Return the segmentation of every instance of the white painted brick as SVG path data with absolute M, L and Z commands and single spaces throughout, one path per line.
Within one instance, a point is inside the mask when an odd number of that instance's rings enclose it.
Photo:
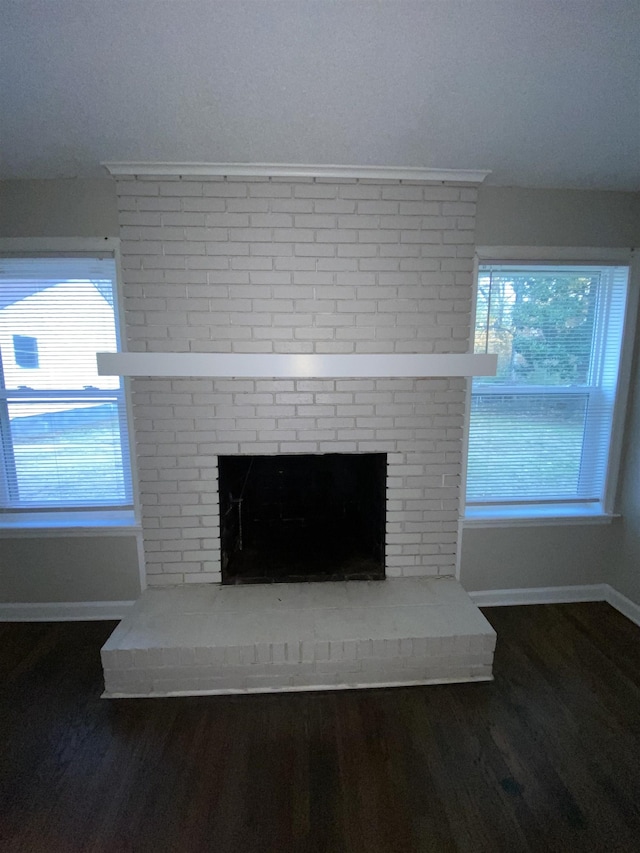
M 204 195 L 229 199 L 246 197 L 248 192 L 247 184 L 243 182 L 234 182 L 227 181 L 220 183 L 207 183 L 203 184 Z
M 322 229 L 315 232 L 315 239 L 317 243 L 329 243 L 333 244 L 350 243 L 355 243 L 358 238 L 358 232 L 354 230 L 336 229 Z
M 281 270 L 298 270 L 315 271 L 318 266 L 318 259 L 310 258 L 295 257 L 275 258 L 274 264 L 276 269 Z
M 404 257 L 417 257 L 423 252 L 425 242 L 429 242 L 428 238 L 432 233 L 435 234 L 435 242 L 440 243 L 440 232 L 419 232 L 420 236 L 425 239 L 420 243 L 420 238 L 416 238 L 414 232 L 404 232 L 407 236 L 406 242 L 390 244 L 381 244 L 378 248 L 379 257 L 391 257 L 395 258 Z
M 287 184 L 278 184 L 270 182 L 265 184 L 253 183 L 249 184 L 249 192 L 251 196 L 256 197 L 272 198 L 273 199 L 290 198 L 292 194 L 292 186 Z
M 379 215 L 386 216 L 397 215 L 400 211 L 399 201 L 379 200 L 372 201 L 368 200 L 361 200 L 357 202 L 357 213 L 364 215 Z
M 130 194 L 119 197 L 130 346 L 137 351 L 282 351 L 321 352 L 465 351 L 469 333 L 474 189 L 392 183 L 230 181 L 126 181 Z M 390 475 L 389 520 L 399 538 L 387 544 L 410 552 L 389 555 L 388 574 L 452 572 L 452 533 L 457 527 L 457 495 L 463 398 L 446 396 L 456 385 L 402 380 L 345 380 L 314 386 L 312 380 L 282 383 L 223 380 L 209 380 L 174 380 L 170 384 L 136 383 L 135 421 L 138 432 L 144 527 L 154 536 L 148 537 L 149 577 L 203 579 L 219 582 L 220 562 L 217 522 L 218 495 L 205 481 L 214 473 L 217 453 L 340 452 L 387 450 L 406 469 L 397 485 Z M 423 448 L 425 458 L 421 469 L 395 450 Z M 252 401 L 239 398 L 243 390 L 256 395 Z M 424 397 L 440 389 L 443 395 L 429 400 Z M 186 567 L 180 574 L 174 570 L 178 560 Z M 199 542 L 200 551 L 181 546 Z M 171 479 L 180 470 L 186 473 L 181 480 Z M 164 542 L 164 551 L 152 550 Z
M 344 185 L 339 187 L 339 197 L 345 199 L 379 199 L 381 196 L 381 186 L 371 185 L 364 182 L 350 185 Z
M 333 184 L 325 185 L 314 182 L 310 184 L 299 184 L 294 187 L 294 197 L 299 198 L 326 199 L 337 197 L 338 190 L 338 186 Z
M 366 257 L 375 257 L 379 251 L 379 247 L 372 243 L 370 244 L 363 244 L 351 245 L 347 244 L 337 246 L 335 253 L 340 257 L 355 257 L 359 258 Z
M 194 180 L 187 180 L 173 181 L 164 179 L 157 184 L 160 195 L 167 196 L 183 197 L 203 196 L 203 185 L 202 181 Z M 145 182 L 140 184 L 141 187 L 147 184 Z
M 389 200 L 422 200 L 424 196 L 424 190 L 422 186 L 406 185 L 382 186 L 382 199 Z
M 271 202 L 270 207 L 273 212 L 294 213 L 311 213 L 314 209 L 314 203 L 311 199 L 284 198 L 282 199 L 275 199 Z

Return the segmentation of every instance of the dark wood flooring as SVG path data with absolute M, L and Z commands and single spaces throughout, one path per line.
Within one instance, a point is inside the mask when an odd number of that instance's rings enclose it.
M 494 683 L 365 691 L 117 701 L 101 700 L 99 649 L 114 625 L 106 623 L 0 624 L 0 849 L 4 851 L 189 851 L 408 853 L 412 851 L 506 851 L 640 851 L 640 630 L 604 603 L 492 609 L 484 611 L 499 633 Z

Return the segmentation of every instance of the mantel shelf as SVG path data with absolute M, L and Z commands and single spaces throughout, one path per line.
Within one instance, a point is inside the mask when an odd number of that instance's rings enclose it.
M 143 377 L 331 378 L 467 377 L 496 375 L 497 356 L 480 354 L 314 354 L 172 353 L 97 353 L 98 374 Z

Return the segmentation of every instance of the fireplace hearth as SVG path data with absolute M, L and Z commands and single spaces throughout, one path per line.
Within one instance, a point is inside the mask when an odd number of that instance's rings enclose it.
M 375 580 L 385 578 L 384 559 L 386 472 L 386 454 L 346 454 L 251 456 L 224 456 L 219 458 L 220 505 L 222 556 L 222 581 L 226 584 L 312 581 Z

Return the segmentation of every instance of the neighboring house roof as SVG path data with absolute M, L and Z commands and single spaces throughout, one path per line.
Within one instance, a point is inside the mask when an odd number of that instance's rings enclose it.
M 0 310 L 59 284 L 59 280 L 48 281 L 38 280 L 4 280 L 0 286 Z M 113 303 L 112 282 L 92 281 L 92 283 L 96 289 L 109 305 L 113 308 Z

